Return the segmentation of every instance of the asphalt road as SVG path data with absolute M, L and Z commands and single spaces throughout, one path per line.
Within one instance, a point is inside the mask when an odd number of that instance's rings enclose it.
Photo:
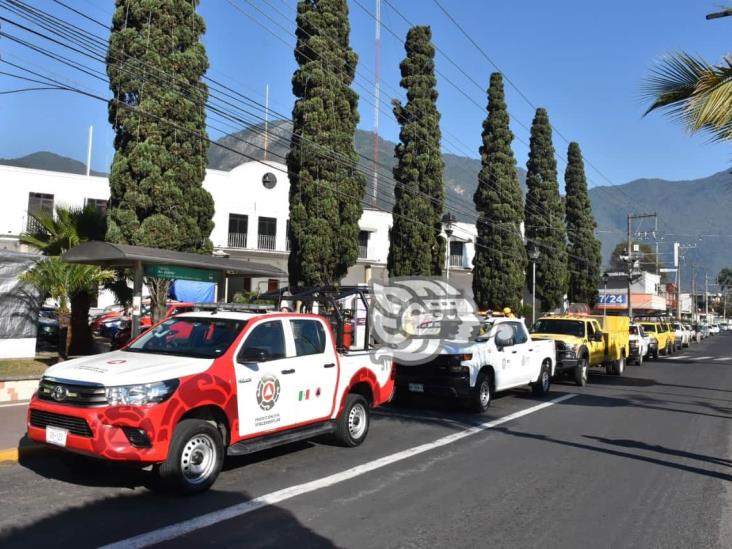
M 369 437 L 362 447 L 347 450 L 322 441 L 296 444 L 257 455 L 231 460 L 210 493 L 188 498 L 163 497 L 146 490 L 147 473 L 122 467 L 94 466 L 57 456 L 33 459 L 21 464 L 0 466 L 0 546 L 60 546 L 93 547 L 152 532 L 161 537 L 145 537 L 142 541 L 166 540 L 168 546 L 424 547 L 428 546 L 580 548 L 627 547 L 649 548 L 732 547 L 732 334 L 713 337 L 667 359 L 627 367 L 623 378 L 592 374 L 589 386 L 580 390 L 569 383 L 556 383 L 547 397 L 535 400 L 526 389 L 498 396 L 487 415 L 477 417 L 438 402 L 420 401 L 406 407 L 387 407 L 375 413 Z M 539 409 L 534 407 L 565 395 L 574 396 Z

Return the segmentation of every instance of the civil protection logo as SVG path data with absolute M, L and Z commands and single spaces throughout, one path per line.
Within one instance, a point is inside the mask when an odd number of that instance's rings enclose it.
M 280 385 L 279 381 L 275 376 L 267 374 L 262 377 L 259 382 L 256 393 L 257 402 L 260 408 L 265 411 L 271 410 L 275 406 L 280 394 Z

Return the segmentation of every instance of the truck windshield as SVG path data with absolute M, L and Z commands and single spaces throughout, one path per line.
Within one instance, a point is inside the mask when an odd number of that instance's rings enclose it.
M 231 346 L 246 324 L 246 320 L 186 317 L 176 317 L 165 321 L 147 332 L 127 347 L 124 351 L 158 354 L 167 354 L 200 358 L 214 358 L 220 356 Z
M 655 325 L 651 324 L 643 324 L 643 327 L 645 331 L 650 332 L 656 332 L 656 328 Z
M 577 337 L 584 337 L 585 333 L 584 326 L 584 322 L 572 320 L 560 319 L 541 319 L 534 324 L 532 328 L 532 333 L 562 334 Z

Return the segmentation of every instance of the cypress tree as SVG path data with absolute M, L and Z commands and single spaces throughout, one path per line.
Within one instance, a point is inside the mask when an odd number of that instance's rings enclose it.
M 592 208 L 587 189 L 587 184 L 581 150 L 577 143 L 571 142 L 568 149 L 568 161 L 565 173 L 566 219 L 568 246 L 569 287 L 568 294 L 570 302 L 585 303 L 591 306 L 596 302 L 601 274 L 601 245 L 594 233 L 596 225 L 592 212 Z
M 552 130 L 546 110 L 539 107 L 532 123 L 526 181 L 527 191 L 525 206 L 525 232 L 528 248 L 535 247 L 540 253 L 536 266 L 536 295 L 544 310 L 554 309 L 562 305 L 568 286 L 567 265 L 567 241 L 563 207 L 558 185 L 555 152 L 552 142 Z M 527 272 L 527 285 L 530 289 L 532 282 L 532 272 Z
M 362 213 L 361 201 L 365 190 L 365 180 L 357 171 L 358 158 L 354 142 L 356 128 L 359 118 L 357 110 L 358 95 L 351 89 L 358 58 L 349 45 L 349 28 L 347 0 L 299 0 L 297 8 L 297 41 L 295 55 L 298 66 L 292 78 L 293 94 L 297 97 L 293 110 L 293 130 L 287 162 L 290 181 L 289 268 L 290 284 L 310 286 L 337 283 L 358 259 L 358 222 Z
M 204 19 L 195 12 L 199 0 L 163 0 L 156 2 L 141 0 L 116 0 L 107 54 L 107 72 L 113 97 L 108 106 L 109 120 L 115 132 L 115 152 L 110 175 L 111 196 L 106 239 L 115 242 L 183 251 L 207 253 L 213 249 L 209 237 L 213 227 L 214 204 L 211 195 L 201 186 L 206 175 L 208 139 L 206 134 L 205 107 L 208 91 L 201 80 L 208 67 L 208 59 L 200 38 L 205 31 Z M 165 302 L 170 281 L 152 278 L 147 281 L 153 304 L 153 320 L 157 319 Z
M 395 181 L 395 202 L 393 208 L 393 224 L 390 235 L 390 246 L 387 264 L 390 276 L 441 275 L 445 259 L 445 242 L 441 236 L 442 228 L 441 218 L 444 206 L 443 172 L 444 166 L 440 150 L 441 133 L 439 128 L 440 116 L 436 104 L 437 97 L 434 58 L 435 50 L 431 42 L 431 30 L 429 26 L 414 26 L 408 31 L 405 43 L 406 58 L 400 63 L 401 77 L 400 85 L 406 90 L 407 102 L 403 105 L 396 99 L 393 103 L 394 114 L 400 125 L 400 141 L 395 148 L 396 164 L 393 170 Z
M 214 200 L 202 187 L 207 163 L 207 138 L 205 128 L 205 105 L 208 87 L 200 81 L 208 68 L 208 60 L 200 38 L 205 30 L 204 19 L 195 12 L 198 0 L 166 0 L 152 3 L 144 0 L 116 0 L 107 55 L 107 71 L 113 96 L 109 103 L 109 120 L 115 132 L 115 152 L 110 175 L 111 193 L 107 239 L 117 242 L 185 251 L 208 252 L 212 247 L 208 238 L 213 227 Z
M 523 218 L 523 198 L 519 184 L 515 159 L 511 146 L 514 136 L 510 129 L 501 73 L 492 73 L 488 93 L 488 114 L 483 124 L 481 154 L 481 169 L 478 176 L 478 186 L 473 198 L 478 213 L 477 234 L 473 274 L 473 289 L 474 299 L 480 308 L 501 309 L 507 306 L 518 311 L 523 291 L 527 261 L 520 228 Z

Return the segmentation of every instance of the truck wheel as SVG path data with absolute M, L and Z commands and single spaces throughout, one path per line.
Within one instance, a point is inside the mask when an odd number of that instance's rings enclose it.
M 658 360 L 659 356 L 659 352 L 657 347 L 654 351 L 653 350 L 652 356 L 654 360 Z
M 542 396 L 548 393 L 551 383 L 551 378 L 550 367 L 548 363 L 544 362 L 540 371 L 539 376 L 536 382 L 532 383 L 532 391 L 534 395 L 538 396 Z
M 625 366 L 625 355 L 621 356 L 619 360 L 614 362 L 614 370 L 613 375 L 620 376 L 623 374 Z
M 616 361 L 612 361 L 605 363 L 605 371 L 606 375 L 616 375 Z
M 492 392 L 491 381 L 489 376 L 485 372 L 481 372 L 478 376 L 476 383 L 471 396 L 469 406 L 471 410 L 476 413 L 484 413 L 489 407 L 491 402 Z
M 643 365 L 644 357 L 642 354 L 639 354 L 638 358 L 636 360 L 636 364 L 637 366 L 641 366 Z
M 669 342 L 666 347 L 666 356 L 670 356 L 673 352 L 671 343 Z
M 184 419 L 176 427 L 166 461 L 159 465 L 156 470 L 157 475 L 163 487 L 184 494 L 191 494 L 205 491 L 213 484 L 222 468 L 224 456 L 224 445 L 220 431 L 217 427 L 206 421 L 198 419 Z
M 346 397 L 346 404 L 336 423 L 335 439 L 340 444 L 347 447 L 355 447 L 361 444 L 367 436 L 370 422 L 370 415 L 368 403 L 364 397 L 358 394 L 352 393 Z
M 579 359 L 574 371 L 575 382 L 578 386 L 582 387 L 586 386 L 588 379 L 588 362 L 586 356 Z

